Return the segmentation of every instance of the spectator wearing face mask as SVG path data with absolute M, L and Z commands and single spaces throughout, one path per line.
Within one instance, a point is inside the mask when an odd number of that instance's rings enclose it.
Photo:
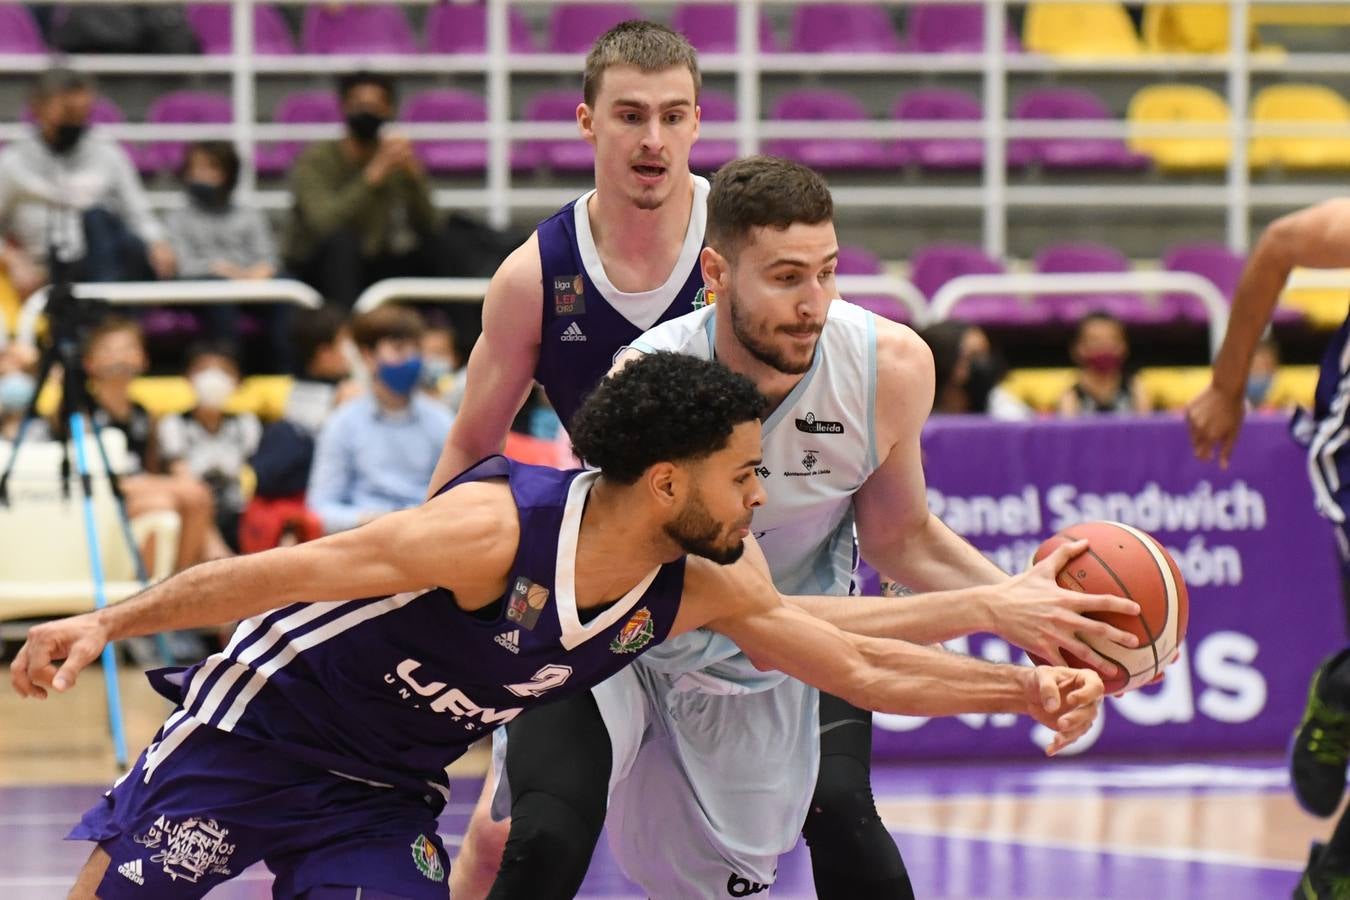
M 97 430 L 115 429 L 124 433 L 130 469 L 120 480 L 130 518 L 146 512 L 171 509 L 181 517 L 177 569 L 230 553 L 215 527 L 212 496 L 205 483 L 187 474 L 159 474 L 160 452 L 156 423 L 147 410 L 131 396 L 131 382 L 145 370 L 147 362 L 141 330 L 133 321 L 109 316 L 87 337 L 82 360 L 94 409 L 92 420 Z
M 205 141 L 188 145 L 179 175 L 188 201 L 185 207 L 167 214 L 170 237 L 178 262 L 178 276 L 187 279 L 261 280 L 276 277 L 278 261 L 272 229 L 262 211 L 234 203 L 241 163 L 233 144 L 223 141 Z M 283 373 L 291 370 L 291 346 L 286 335 L 291 307 L 281 304 L 253 307 L 266 320 L 270 357 Z M 234 304 L 208 304 L 201 309 L 210 333 L 237 346 L 239 309 Z
M 1274 383 L 1280 362 L 1280 353 L 1279 346 L 1273 338 L 1267 337 L 1258 344 L 1254 352 L 1245 389 L 1245 399 L 1253 410 L 1270 412 L 1296 405 L 1296 399 L 1274 389 Z
M 444 403 L 457 413 L 464 390 L 463 364 L 458 350 L 456 333 L 453 327 L 443 321 L 428 325 L 422 337 L 421 346 L 422 357 L 421 388 L 427 395 Z
M 1140 383 L 1128 369 L 1129 346 L 1123 322 L 1106 313 L 1097 312 L 1086 315 L 1080 322 L 1070 348 L 1071 357 L 1077 369 L 1076 383 L 1061 397 L 1058 412 L 1064 416 L 1099 413 L 1147 413 L 1152 411 L 1152 406 Z
M 157 425 L 161 453 L 171 474 L 199 479 L 211 489 L 217 529 L 231 549 L 238 551 L 238 523 L 244 504 L 240 475 L 249 458 L 257 450 L 262 430 L 259 420 L 251 413 L 226 413 L 225 406 L 238 388 L 240 373 L 231 345 L 224 343 L 202 343 L 189 349 L 186 373 L 196 399 L 194 407 L 187 412 L 161 419 Z
M 421 503 L 454 416 L 445 406 L 416 389 L 421 375 L 420 341 L 425 327 L 416 312 L 405 307 L 383 306 L 353 319 L 351 333 L 369 377 L 372 391 L 339 407 L 325 424 L 317 439 L 307 499 L 329 533 L 354 527 L 384 513 Z
M 116 143 L 88 127 L 96 95 L 89 76 L 67 69 L 53 69 L 39 77 L 31 93 L 34 132 L 0 151 L 0 261 L 21 298 L 48 282 L 49 244 L 56 243 L 64 261 L 73 263 L 75 280 L 101 282 L 173 277 L 175 257 L 128 156 Z
M 0 440 L 12 442 L 16 440 L 21 422 L 30 402 L 37 391 L 36 376 L 38 354 L 34 348 L 13 344 L 0 351 Z M 46 420 L 36 417 L 29 424 L 23 441 L 42 441 L 51 439 L 51 433 Z
M 388 125 L 397 112 L 394 82 L 386 75 L 362 72 L 340 78 L 338 90 L 347 133 L 341 140 L 311 144 L 292 169 L 293 211 L 286 240 L 285 257 L 288 267 L 332 302 L 348 310 L 363 289 L 380 279 L 403 276 L 434 276 L 448 273 L 428 179 L 407 138 L 392 132 Z
M 935 374 L 935 394 L 933 412 L 943 414 L 986 414 L 995 419 L 1017 421 L 1031 419 L 1033 412 L 999 384 L 1007 371 L 1004 362 L 993 350 L 987 335 L 980 327 L 956 320 L 947 320 L 924 329 L 921 335 L 933 353 Z

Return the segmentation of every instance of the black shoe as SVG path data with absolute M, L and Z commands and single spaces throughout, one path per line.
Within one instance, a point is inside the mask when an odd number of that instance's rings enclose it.
M 1347 763 L 1350 759 L 1350 710 L 1327 699 L 1325 683 L 1330 659 L 1323 662 L 1313 676 L 1303 717 L 1294 735 L 1291 756 L 1290 775 L 1295 797 L 1303 808 L 1312 814 L 1323 817 L 1331 816 L 1339 806 L 1346 786 Z
M 1292 896 L 1292 900 L 1350 900 L 1350 869 L 1332 868 L 1327 858 L 1325 845 L 1315 842 L 1310 847 L 1309 861 Z

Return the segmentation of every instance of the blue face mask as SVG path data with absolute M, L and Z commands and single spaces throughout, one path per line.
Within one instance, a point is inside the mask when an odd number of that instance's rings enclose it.
M 1245 390 L 1246 398 L 1252 406 L 1260 406 L 1266 398 L 1273 380 L 1271 376 L 1251 376 L 1248 381 Z
M 15 412 L 22 411 L 32 399 L 35 391 L 35 378 L 23 372 L 12 372 L 0 378 L 0 409 L 9 412 Z
M 413 356 L 398 364 L 380 363 L 377 368 L 377 375 L 381 382 L 390 390 L 397 394 L 404 396 L 409 395 L 418 382 L 422 367 L 422 361 L 420 356 Z

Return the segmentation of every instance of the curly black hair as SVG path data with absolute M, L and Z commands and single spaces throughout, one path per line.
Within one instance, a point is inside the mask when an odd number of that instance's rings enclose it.
M 618 483 L 633 484 L 649 466 L 659 463 L 699 460 L 724 448 L 734 428 L 741 423 L 762 418 L 767 402 L 751 381 L 718 363 L 683 354 L 658 352 L 641 356 L 617 373 L 601 381 L 574 416 L 569 428 L 573 449 L 577 456 Z

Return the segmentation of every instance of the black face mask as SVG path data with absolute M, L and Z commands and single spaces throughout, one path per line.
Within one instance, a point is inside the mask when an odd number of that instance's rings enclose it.
M 190 181 L 185 184 L 185 189 L 191 200 L 201 206 L 211 208 L 223 207 L 228 199 L 228 195 L 222 186 L 207 182 Z
M 346 117 L 347 128 L 352 137 L 359 142 L 368 144 L 373 143 L 377 140 L 380 129 L 385 123 L 387 119 L 375 113 L 364 111 L 351 114 Z
M 987 412 L 989 393 L 1003 378 L 1005 367 L 1000 360 L 991 355 L 979 355 L 971 358 L 968 362 L 969 375 L 964 387 L 969 411 L 979 413 Z
M 79 142 L 85 133 L 88 127 L 86 123 L 63 123 L 58 125 L 52 138 L 48 143 L 53 152 L 59 155 L 64 155 L 74 148 Z

